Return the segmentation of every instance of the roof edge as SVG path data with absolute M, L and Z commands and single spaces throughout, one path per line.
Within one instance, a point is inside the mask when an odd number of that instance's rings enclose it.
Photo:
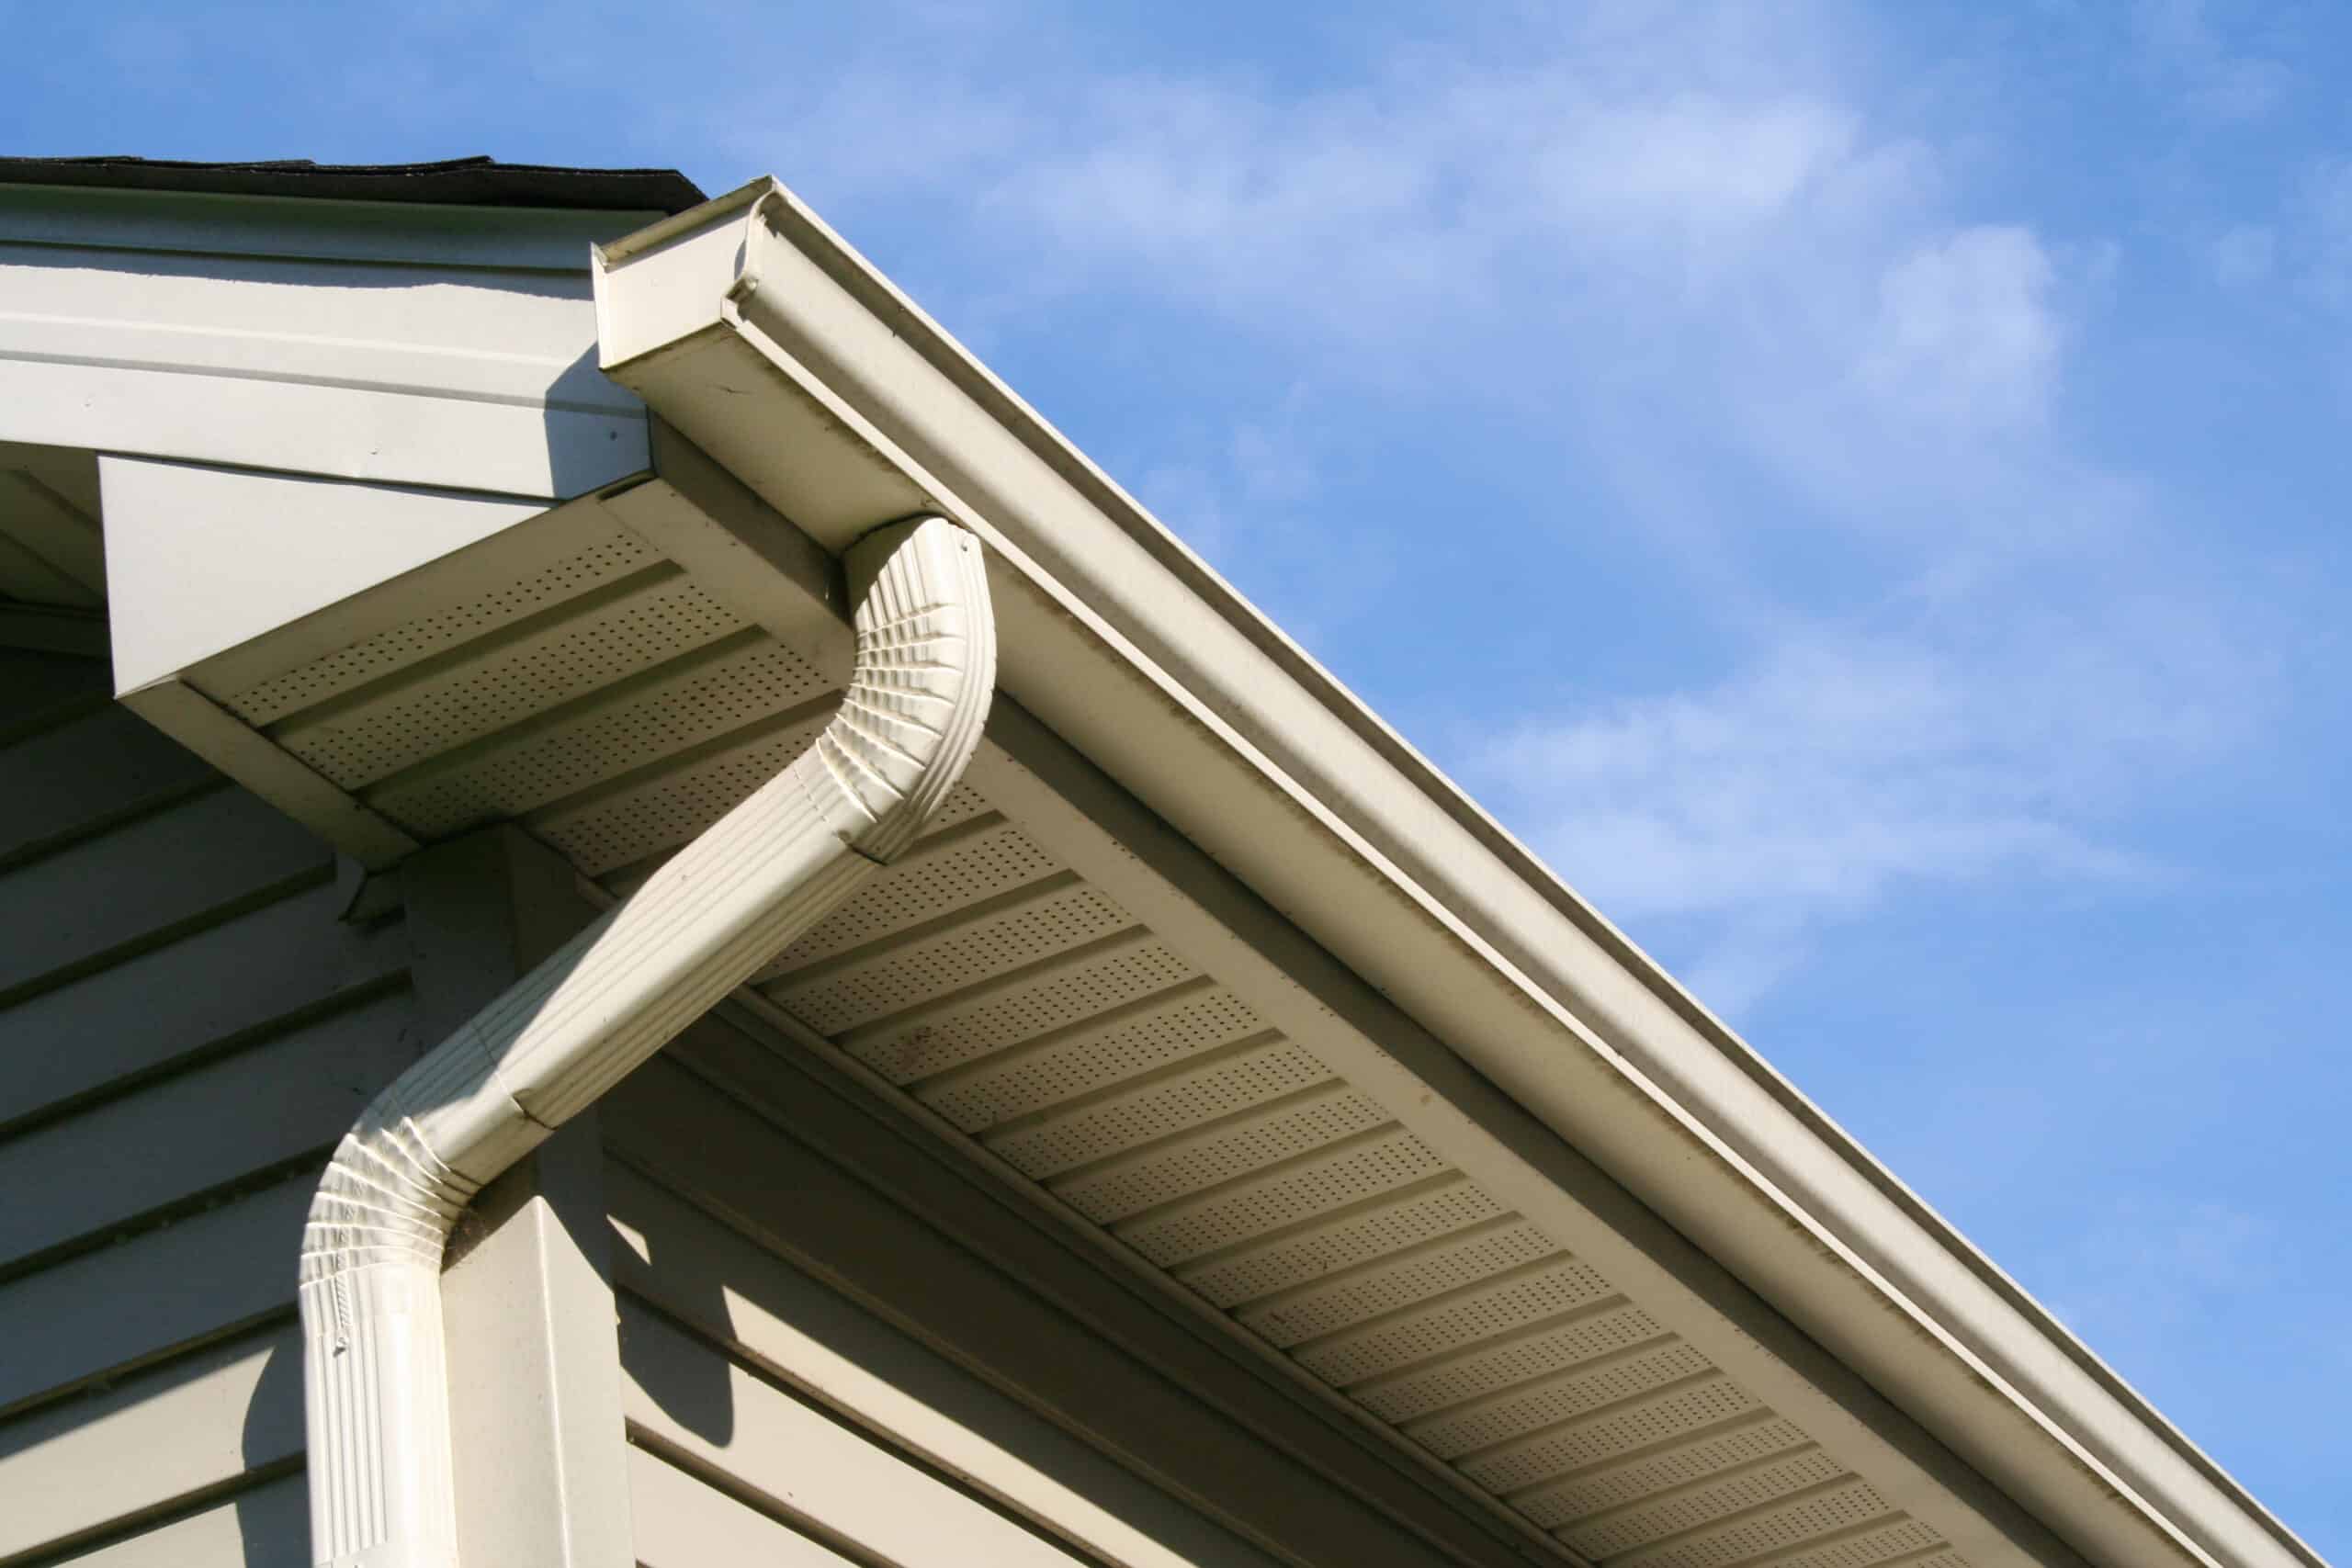
M 1666 1111 L 1690 1139 L 1675 1190 L 1645 1173 L 1619 1179 L 1713 1253 L 1696 1203 L 1735 1189 L 1799 1226 L 1815 1243 L 1774 1258 L 1777 1288 L 1755 1287 L 1826 1342 L 1871 1345 L 1883 1392 L 2007 1490 L 2065 1495 L 2060 1534 L 2106 1543 L 2094 1556 L 2136 1566 L 2157 1543 L 2176 1562 L 2324 1565 L 2320 1558 L 1956 1231 L 1243 598 L 779 183 L 764 179 L 601 252 L 600 299 L 611 268 L 753 207 L 751 254 L 736 251 L 721 321 L 768 340 L 833 389 L 844 408 L 919 459 L 927 481 L 967 491 L 1015 557 L 1106 626 L 1121 653 L 1232 741 L 1245 761 L 1337 830 L 1331 836 L 1442 923 L 1564 1032 L 1464 1056 L 1562 1136 L 1609 1166 L 1611 1131 L 1559 1104 L 1564 1043 L 1611 1081 Z M 1039 527 L 1018 493 L 1021 479 L 978 414 L 1082 499 L 1093 520 L 1059 509 L 1060 528 Z M 1955 1375 L 1935 1388 L 1904 1380 L 1896 1343 L 1914 1356 L 1924 1333 Z M 662 356 L 653 352 L 607 341 L 605 369 L 621 377 Z M 780 258 L 791 251 L 847 299 L 795 284 Z M 2045 1458 L 2004 1451 L 1996 1438 L 2030 1429 Z M 776 247 L 777 276 L 762 287 L 764 247 Z M 1261 869 L 1232 863 L 1246 882 Z
M 700 188 L 675 169 L 598 169 L 499 162 L 487 156 L 394 164 L 320 164 L 308 160 L 204 162 L 107 155 L 74 157 L 0 156 L 0 184 L 458 206 L 680 213 L 706 200 Z

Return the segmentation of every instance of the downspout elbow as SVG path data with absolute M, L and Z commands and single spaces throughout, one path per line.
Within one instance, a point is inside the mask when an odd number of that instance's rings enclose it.
M 626 1076 L 910 844 L 957 782 L 978 739 L 994 685 L 995 638 L 979 545 L 970 535 L 933 517 L 880 530 L 852 550 L 853 578 L 870 577 L 855 613 L 856 665 L 838 713 L 810 749 L 666 863 L 644 886 L 548 957 L 379 1094 L 338 1146 L 311 1204 L 300 1269 L 314 1559 L 324 1568 L 454 1568 L 458 1557 L 439 1273 L 449 1234 L 477 1191 Z

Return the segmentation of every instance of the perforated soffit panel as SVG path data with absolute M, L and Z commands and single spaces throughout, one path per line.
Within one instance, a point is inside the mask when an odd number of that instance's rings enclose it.
M 1965 1568 L 1960 1554 L 1619 1289 L 1405 1130 L 1379 1105 L 963 787 L 912 852 L 768 964 L 753 983 L 763 995 L 1320 1381 L 1588 1561 L 1662 1568 Z M 501 574 L 393 628 L 240 689 L 207 694 L 419 839 L 438 839 L 494 819 L 517 818 L 608 886 L 624 886 L 787 762 L 823 722 L 833 687 L 811 664 L 721 604 L 604 512 L 575 506 L 501 541 Z

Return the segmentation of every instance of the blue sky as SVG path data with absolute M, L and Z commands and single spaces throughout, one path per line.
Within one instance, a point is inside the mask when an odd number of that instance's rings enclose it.
M 2352 838 L 2341 803 L 2352 789 L 2352 535 L 2340 513 L 2352 427 L 2352 16 L 2331 6 L 2246 4 L 1343 6 L 12 6 L 6 151 L 390 162 L 487 152 L 514 161 L 679 166 L 713 193 L 776 172 L 2031 1290 L 2326 1555 L 2352 1560 L 2350 1335 Z

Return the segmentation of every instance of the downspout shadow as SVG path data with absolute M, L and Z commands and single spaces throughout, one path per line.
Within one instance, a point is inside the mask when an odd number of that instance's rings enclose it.
M 718 1448 L 732 1444 L 736 1416 L 727 1355 L 714 1347 L 695 1357 L 632 1357 L 629 1353 L 630 1325 L 625 1315 L 616 1324 L 625 1385 L 630 1382 L 673 1423 Z M 685 1316 L 703 1324 L 727 1323 L 726 1281 L 719 1273 L 696 1264 L 690 1249 L 675 1257 L 665 1256 L 657 1238 L 637 1235 L 610 1214 L 605 1223 L 615 1257 L 625 1249 L 648 1269 L 661 1271 L 663 1291 L 679 1303 Z M 706 1332 L 680 1320 L 679 1314 L 632 1296 L 634 1303 L 701 1342 Z M 623 1288 L 616 1282 L 616 1301 Z
M 232 1504 L 244 1568 L 307 1568 L 311 1562 L 306 1498 L 301 1479 L 306 1459 L 302 1451 L 303 1393 L 301 1356 L 296 1344 L 283 1337 L 271 1349 L 247 1404 L 241 1431 L 241 1453 L 245 1472 Z

